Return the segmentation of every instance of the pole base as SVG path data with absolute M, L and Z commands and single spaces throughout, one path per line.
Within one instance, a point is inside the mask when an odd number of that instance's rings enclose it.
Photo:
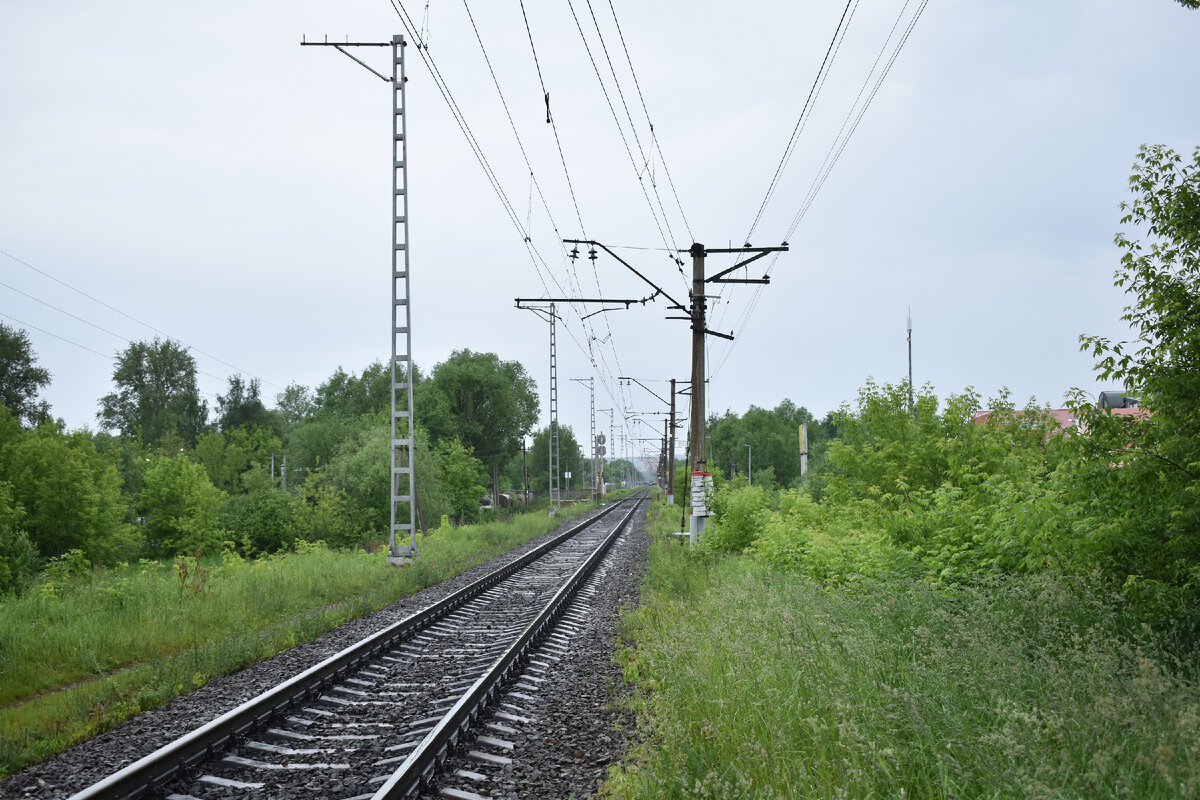
M 392 546 L 389 550 L 387 560 L 390 565 L 397 567 L 412 563 L 418 556 L 417 549 L 413 546 Z

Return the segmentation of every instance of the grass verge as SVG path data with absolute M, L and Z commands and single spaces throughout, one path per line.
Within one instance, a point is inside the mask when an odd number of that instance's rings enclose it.
M 551 520 L 543 513 L 531 513 L 506 520 L 433 532 L 420 542 L 421 559 L 399 570 L 386 565 L 382 554 L 331 551 L 321 545 L 258 560 L 242 560 L 235 555 L 167 564 L 154 562 L 45 579 L 21 596 L 0 599 L 0 778 L 53 755 L 213 679 L 269 657 L 499 555 L 586 511 L 588 506 L 572 506 Z
M 897 579 L 862 580 L 831 588 L 792 574 L 769 571 L 744 558 L 702 560 L 661 535 L 653 546 L 643 606 L 624 620 L 622 659 L 626 679 L 633 683 L 641 742 L 625 765 L 612 769 L 603 794 L 609 798 L 794 798 L 1194 797 L 1200 794 L 1200 688 L 1183 665 L 1171 664 L 1146 633 L 1130 632 L 1115 599 L 1044 575 L 996 582 L 985 587 L 949 589 Z

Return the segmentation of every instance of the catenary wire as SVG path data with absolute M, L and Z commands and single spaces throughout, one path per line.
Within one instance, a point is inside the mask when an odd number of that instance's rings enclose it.
M 562 234 L 547 202 L 540 183 L 535 174 L 522 138 L 517 128 L 505 95 L 501 87 L 490 57 L 474 19 L 467 0 L 463 0 L 464 7 L 500 100 L 531 179 L 531 192 L 535 187 L 540 200 L 561 247 Z M 578 204 L 562 150 L 560 145 L 559 150 L 567 183 L 581 229 L 584 227 Z M 527 238 L 532 238 L 532 232 L 527 224 L 525 232 Z M 578 288 L 578 278 L 576 274 L 576 285 Z
M 598 81 L 628 157 L 636 175 L 639 171 L 636 158 L 633 154 L 608 90 L 587 40 L 587 36 L 580 22 L 572 0 L 568 0 L 568 5 L 595 75 Z M 649 207 L 657 229 L 665 247 L 672 246 L 651 200 L 643 181 L 639 178 L 638 183 Z
M 613 19 L 626 59 L 652 136 L 652 142 L 658 154 L 678 208 L 685 228 L 690 239 L 694 240 L 690 226 L 683 208 L 666 160 L 663 154 L 655 132 L 654 126 L 651 120 L 643 93 L 618 19 L 612 1 L 608 0 Z
M 631 133 L 642 160 L 644 167 L 638 173 L 639 182 L 643 182 L 642 174 L 650 164 L 653 154 L 647 155 L 646 150 L 642 143 L 635 123 L 610 54 L 606 41 L 591 0 L 585 0 L 596 31 L 599 42 L 610 72 L 613 78 L 613 84 L 629 124 Z M 667 214 L 656 184 L 651 173 L 651 188 L 655 196 L 669 239 L 675 242 L 675 236 L 670 224 Z
M 536 187 L 545 212 L 555 233 L 557 245 L 565 259 L 566 254 L 565 247 L 562 243 L 562 235 L 542 191 L 541 185 L 535 174 L 522 138 L 518 130 L 499 80 L 467 0 L 463 0 L 464 7 L 513 133 L 531 178 L 531 189 Z M 564 172 L 581 229 L 586 231 L 575 195 L 574 189 L 553 118 L 549 117 L 553 128 Z M 595 360 L 589 343 L 594 340 L 600 341 L 595 335 L 592 325 L 583 319 L 583 312 L 572 303 L 571 307 L 579 317 L 589 340 L 588 352 L 591 363 L 595 366 Z M 582 294 L 582 289 L 573 261 L 568 261 L 570 272 L 574 277 L 576 290 Z M 613 350 L 613 356 L 620 370 L 619 355 L 615 348 L 615 344 L 610 344 Z M 605 323 L 608 328 L 608 339 L 611 343 L 612 331 L 606 317 Z M 602 294 L 597 274 L 596 279 L 597 290 Z M 526 237 L 531 240 L 531 231 L 526 230 Z M 532 35 L 530 31 L 530 41 L 533 46 Z

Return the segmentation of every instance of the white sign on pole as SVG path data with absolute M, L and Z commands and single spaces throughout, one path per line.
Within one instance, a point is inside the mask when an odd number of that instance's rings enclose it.
M 712 473 L 693 472 L 691 480 L 691 496 L 692 516 L 701 517 L 710 517 L 710 501 L 713 489 Z

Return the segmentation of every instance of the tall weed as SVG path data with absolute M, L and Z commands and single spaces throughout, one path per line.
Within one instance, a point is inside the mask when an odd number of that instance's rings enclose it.
M 851 577 L 834 586 L 770 569 L 742 556 L 697 561 L 672 542 L 656 542 L 644 606 L 625 619 L 621 662 L 634 690 L 641 742 L 628 763 L 612 770 L 603 794 L 610 798 L 1139 797 L 1190 797 L 1200 792 L 1200 687 L 1145 631 L 1132 625 L 1122 597 L 1084 583 L 1043 574 L 992 579 L 977 586 L 947 587 L 893 575 Z

